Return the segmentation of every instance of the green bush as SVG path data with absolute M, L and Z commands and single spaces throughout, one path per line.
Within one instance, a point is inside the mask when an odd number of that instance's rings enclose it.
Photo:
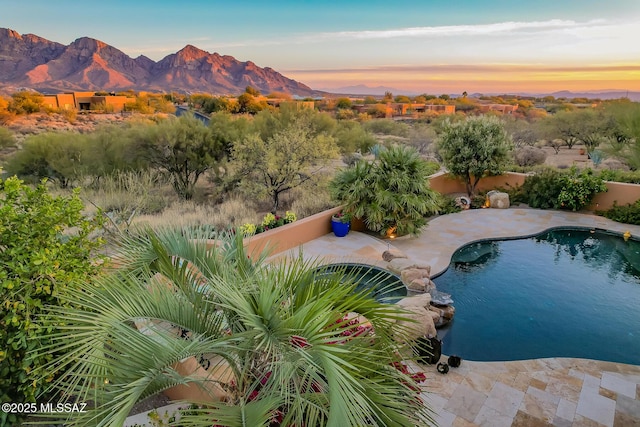
M 597 211 L 596 213 L 617 222 L 636 225 L 640 225 L 640 201 L 636 201 L 635 203 L 621 206 L 617 205 L 614 201 L 614 206 L 610 209 L 606 211 Z
M 378 120 L 372 120 L 367 122 L 362 125 L 368 131 L 372 133 L 377 134 L 392 135 L 402 137 L 408 137 L 410 130 L 410 126 L 404 123 L 398 122 L 391 119 L 382 119 Z
M 580 210 L 589 204 L 596 193 L 602 192 L 606 192 L 607 188 L 602 179 L 592 173 L 594 172 L 589 169 L 584 170 L 578 173 L 576 169 L 572 168 L 567 175 L 564 175 L 563 187 L 558 197 L 558 202 L 561 208 L 576 211 Z
M 526 178 L 516 197 L 516 201 L 521 201 L 534 208 L 545 209 L 568 209 L 574 211 L 580 210 L 589 204 L 596 193 L 608 191 L 606 186 L 601 178 L 593 173 L 590 169 L 579 171 L 574 167 L 565 172 L 552 169 L 546 169 L 539 173 Z
M 0 243 L 0 300 L 2 307 L 0 318 L 0 402 L 36 402 L 36 396 L 42 401 L 47 401 L 46 389 L 52 379 L 50 363 L 54 355 L 63 355 L 59 345 L 49 349 L 50 354 L 34 351 L 52 346 L 51 338 L 44 336 L 58 324 L 54 315 L 43 312 L 46 306 L 68 305 L 58 298 L 61 291 L 74 288 L 78 290 L 100 271 L 99 262 L 91 256 L 100 245 L 102 240 L 92 240 L 90 236 L 102 222 L 100 218 L 89 220 L 83 217 L 83 206 L 77 191 L 67 197 L 53 197 L 48 193 L 44 183 L 34 188 L 27 187 L 16 176 L 0 181 Z M 15 414 L 4 412 L 0 414 L 0 425 L 15 425 L 18 421 Z
M 438 202 L 438 212 L 440 215 L 444 215 L 452 213 L 460 212 L 462 210 L 461 207 L 457 206 L 456 202 L 455 197 L 448 195 L 440 195 Z
M 611 181 L 627 183 L 640 184 L 640 171 L 632 171 L 614 170 L 610 170 L 606 169 L 599 172 L 599 177 L 606 181 Z

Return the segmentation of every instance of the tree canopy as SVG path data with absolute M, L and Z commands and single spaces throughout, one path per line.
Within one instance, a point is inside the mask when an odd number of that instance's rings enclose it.
M 221 139 L 214 137 L 212 130 L 194 117 L 189 115 L 184 115 L 178 118 L 161 122 L 148 133 L 142 143 L 147 156 L 151 164 L 169 173 L 174 188 L 178 195 L 186 199 L 191 199 L 195 192 L 195 187 L 201 175 L 223 159 L 228 149 Z
M 453 122 L 446 120 L 443 124 L 439 138 L 438 149 L 445 166 L 451 174 L 462 178 L 466 183 L 467 192 L 470 197 L 474 194 L 476 187 L 481 178 L 488 175 L 496 175 L 501 173 L 509 160 L 509 154 L 511 147 L 511 141 L 503 125 L 497 118 L 488 116 L 469 117 L 463 121 Z
M 318 113 L 308 113 L 303 110 L 299 114 L 277 113 L 264 113 L 254 120 L 254 132 L 234 146 L 233 157 L 241 175 L 245 176 L 244 185 L 252 187 L 260 193 L 264 193 L 272 199 L 272 214 L 277 212 L 281 194 L 301 185 L 323 170 L 326 163 L 330 158 L 337 156 L 337 149 L 334 138 L 323 128 L 324 122 Z

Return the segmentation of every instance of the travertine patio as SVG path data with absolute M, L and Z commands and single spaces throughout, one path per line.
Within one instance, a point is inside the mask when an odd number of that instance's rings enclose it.
M 480 362 L 464 361 L 459 368 L 453 369 L 446 375 L 438 374 L 434 366 L 422 366 L 427 375 L 424 396 L 436 413 L 436 421 L 441 427 L 452 426 L 627 426 L 640 425 L 640 366 L 629 365 L 581 359 L 553 358 L 510 362 Z M 466 211 L 432 219 L 421 236 L 414 238 L 405 237 L 394 240 L 379 240 L 367 234 L 353 232 L 343 238 L 327 235 L 303 245 L 301 249 L 304 258 L 319 258 L 326 262 L 349 261 L 383 265 L 381 254 L 390 244 L 399 249 L 410 257 L 431 263 L 433 276 L 447 269 L 453 251 L 466 243 L 487 238 L 529 236 L 553 227 L 570 226 L 611 230 L 623 233 L 628 230 L 635 236 L 640 236 L 640 227 L 616 223 L 596 215 L 517 208 L 502 210 L 492 209 Z

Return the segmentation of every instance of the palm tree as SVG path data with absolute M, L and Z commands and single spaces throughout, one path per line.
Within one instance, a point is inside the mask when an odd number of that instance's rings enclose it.
M 147 230 L 124 238 L 114 262 L 120 268 L 95 283 L 87 283 L 83 292 L 63 295 L 78 308 L 53 308 L 64 326 L 52 334 L 55 342 L 48 351 L 63 348 L 67 355 L 50 363 L 61 375 L 52 387 L 59 391 L 61 400 L 94 403 L 94 410 L 67 415 L 67 425 L 121 426 L 134 404 L 177 385 L 190 386 L 199 391 L 200 397 L 189 402 L 196 405 L 181 416 L 180 424 L 192 426 L 307 426 L 424 425 L 431 422 L 429 410 L 419 398 L 417 383 L 423 374 L 408 374 L 401 355 L 407 352 L 393 337 L 401 332 L 395 322 L 401 312 L 395 306 L 379 303 L 366 292 L 356 292 L 353 278 L 340 271 L 334 274 L 316 273 L 316 266 L 300 258 L 277 264 L 265 264 L 263 253 L 255 260 L 246 255 L 241 237 L 221 236 L 213 245 L 195 231 Z M 184 372 L 185 361 L 199 361 L 197 368 Z
M 437 193 L 429 187 L 428 177 L 430 173 L 430 167 L 419 155 L 414 148 L 402 146 L 395 146 L 381 151 L 376 161 L 372 162 L 361 160 L 352 167 L 339 171 L 330 184 L 333 198 L 344 206 L 344 210 L 364 220 L 369 229 L 384 234 L 419 234 L 427 222 L 426 217 L 438 212 L 439 206 Z

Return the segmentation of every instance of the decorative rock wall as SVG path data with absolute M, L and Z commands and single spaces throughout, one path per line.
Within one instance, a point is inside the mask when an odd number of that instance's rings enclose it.
M 455 312 L 450 295 L 437 291 L 435 283 L 430 278 L 431 266 L 424 262 L 411 259 L 397 249 L 393 248 L 386 251 L 382 254 L 383 261 L 387 261 L 387 269 L 400 276 L 403 283 L 412 295 L 399 301 L 398 304 L 411 313 L 408 317 L 417 322 L 405 322 L 409 337 L 414 339 L 421 336 L 431 337 L 436 336 L 436 328 L 446 325 L 453 319 Z

